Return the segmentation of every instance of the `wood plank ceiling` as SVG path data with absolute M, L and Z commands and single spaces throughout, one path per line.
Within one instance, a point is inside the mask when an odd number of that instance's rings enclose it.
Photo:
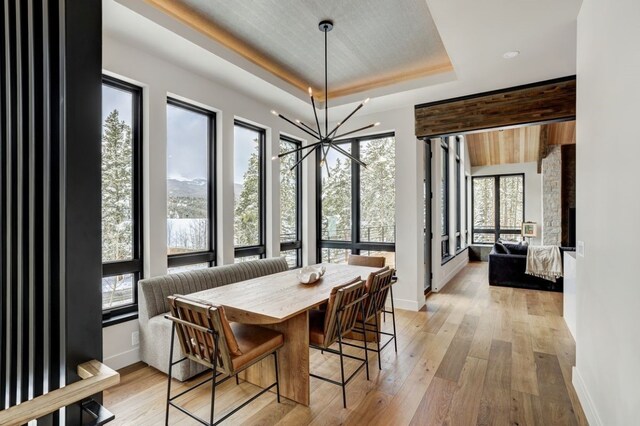
M 575 130 L 575 121 L 569 121 L 539 126 L 531 126 L 469 134 L 465 136 L 468 146 L 471 163 L 472 167 L 505 164 L 534 162 L 538 160 L 541 130 L 543 126 L 548 128 L 548 145 L 563 145 L 576 143 Z

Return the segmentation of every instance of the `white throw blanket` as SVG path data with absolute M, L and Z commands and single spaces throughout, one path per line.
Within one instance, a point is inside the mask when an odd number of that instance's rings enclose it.
M 529 246 L 528 249 L 526 263 L 526 274 L 532 275 L 538 277 L 554 282 L 556 282 L 556 279 L 563 276 L 562 261 L 560 251 L 557 246 Z

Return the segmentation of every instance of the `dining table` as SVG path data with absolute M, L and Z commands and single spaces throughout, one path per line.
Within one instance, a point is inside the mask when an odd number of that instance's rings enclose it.
M 291 400 L 306 406 L 310 404 L 309 311 L 328 300 L 333 287 L 349 282 L 359 276 L 365 281 L 370 273 L 381 269 L 369 267 L 327 263 L 318 265 L 326 268 L 324 275 L 313 284 L 304 284 L 299 281 L 298 268 L 206 290 L 191 295 L 211 303 L 224 306 L 228 321 L 258 325 L 278 331 L 284 335 L 284 345 L 278 350 L 280 391 L 281 395 Z M 246 369 L 242 378 L 248 382 L 264 388 L 272 384 L 275 379 L 274 363 L 264 360 Z

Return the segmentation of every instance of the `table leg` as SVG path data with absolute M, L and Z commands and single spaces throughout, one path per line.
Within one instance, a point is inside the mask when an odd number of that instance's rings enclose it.
M 310 402 L 309 350 L 308 313 L 306 311 L 284 322 L 275 324 L 261 324 L 261 326 L 279 331 L 284 334 L 284 345 L 278 352 L 280 387 L 280 392 L 282 396 L 301 404 L 308 406 Z M 265 387 L 273 383 L 275 379 L 274 365 L 272 356 L 267 358 L 249 368 L 241 375 L 245 380 L 258 386 Z

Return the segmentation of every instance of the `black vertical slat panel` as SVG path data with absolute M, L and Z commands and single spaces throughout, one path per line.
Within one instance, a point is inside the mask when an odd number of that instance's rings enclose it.
M 6 302 L 6 288 L 8 284 L 5 265 L 7 249 L 7 245 L 5 227 L 5 212 L 6 208 L 5 195 L 5 189 L 6 181 L 5 177 L 6 167 L 6 159 L 5 155 L 6 143 L 6 115 L 7 111 L 6 104 L 7 100 L 6 85 L 6 77 L 8 69 L 5 57 L 7 52 L 6 45 L 7 41 L 6 37 L 7 25 L 5 10 L 8 0 L 4 0 L 0 6 L 0 23 L 2 23 L 0 31 L 0 46 L 2 46 L 2 51 L 0 54 L 0 114 L 0 308 L 3 312 L 0 312 L 0 410 L 6 409 L 6 341 L 5 322 Z
M 19 286 L 18 279 L 16 257 L 13 252 L 13 248 L 17 247 L 16 230 L 17 226 L 16 222 L 17 186 L 16 172 L 17 158 L 16 152 L 17 146 L 17 135 L 16 131 L 17 123 L 16 115 L 17 107 L 17 87 L 16 76 L 18 68 L 16 53 L 16 3 L 9 0 L 7 12 L 8 18 L 7 32 L 8 42 L 8 86 L 7 90 L 8 96 L 8 110 L 7 127 L 8 137 L 6 142 L 7 148 L 7 186 L 6 190 L 7 202 L 7 230 L 6 235 L 9 245 L 6 256 L 7 276 L 8 283 L 7 290 L 7 304 L 5 305 L 7 317 L 7 347 L 8 356 L 7 360 L 8 406 L 16 405 L 17 400 L 17 361 L 18 353 L 16 321 L 17 294 L 15 290 Z
M 30 371 L 29 366 L 31 354 L 29 344 L 31 327 L 29 306 L 30 298 L 29 266 L 30 246 L 29 217 L 32 213 L 29 201 L 31 194 L 31 183 L 29 161 L 31 154 L 31 138 L 29 122 L 29 95 L 31 78 L 29 64 L 29 19 L 28 0 L 18 1 L 17 18 L 19 22 L 17 34 L 19 41 L 18 57 L 19 65 L 18 81 L 19 119 L 18 154 L 19 161 L 18 167 L 18 212 L 17 216 L 18 226 L 18 271 L 20 282 L 18 295 L 19 301 L 19 311 L 17 329 L 19 349 L 18 361 L 19 365 L 18 377 L 19 385 L 19 393 L 18 400 L 21 402 L 29 399 L 29 383 Z
M 0 410 L 77 380 L 76 365 L 91 359 L 102 359 L 100 276 L 101 272 L 100 241 L 101 7 L 100 0 L 1 0 L 0 12 L 0 200 Z M 82 421 L 78 404 L 68 407 L 64 417 L 58 413 L 39 420 L 39 424 L 77 424 Z
M 31 127 L 33 146 L 32 179 L 34 190 L 32 201 L 32 210 L 30 219 L 32 254 L 30 258 L 32 263 L 30 280 L 32 284 L 31 299 L 31 322 L 32 326 L 31 339 L 32 362 L 31 371 L 33 396 L 38 396 L 44 393 L 45 349 L 43 329 L 45 325 L 45 320 L 43 314 L 45 302 L 44 285 L 44 260 L 45 262 L 43 239 L 45 231 L 44 223 L 47 219 L 37 220 L 38 211 L 43 216 L 48 209 L 44 201 L 44 196 L 46 189 L 43 177 L 45 166 L 43 159 L 46 146 L 43 136 L 43 66 L 42 33 L 43 25 L 41 0 L 30 0 L 32 15 L 30 26 L 30 31 L 32 39 L 30 50 L 30 57 L 32 72 L 32 92 L 30 96 L 31 112 Z
M 49 391 L 58 388 L 62 385 L 61 378 L 63 371 L 63 350 L 64 344 L 62 335 L 64 324 L 61 319 L 61 294 L 60 290 L 61 272 L 60 263 L 62 247 L 58 238 L 61 233 L 61 184 L 60 177 L 61 147 L 62 134 L 60 102 L 62 96 L 61 83 L 62 65 L 60 59 L 63 53 L 60 47 L 61 36 L 60 15 L 61 7 L 58 0 L 45 0 L 45 19 L 48 23 L 48 31 L 44 38 L 47 44 L 49 61 L 46 79 L 48 83 L 48 109 L 47 120 L 49 156 L 49 192 L 50 214 L 48 222 L 50 229 L 50 240 L 45 250 L 50 263 L 49 277 L 50 281 L 49 294 L 50 313 L 48 318 L 50 334 L 49 339 Z M 57 412 L 53 417 L 57 421 Z

